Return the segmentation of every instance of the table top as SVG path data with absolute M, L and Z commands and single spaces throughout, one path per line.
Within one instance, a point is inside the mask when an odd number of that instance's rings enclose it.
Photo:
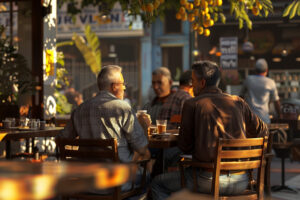
M 66 162 L 47 162 L 37 163 L 14 161 L 4 161 L 0 163 L 0 199 L 46 199 L 51 198 L 57 195 L 70 194 L 75 192 L 79 192 L 94 188 L 101 189 L 109 188 L 123 184 L 131 178 L 133 165 L 117 164 L 84 163 Z
M 177 146 L 178 142 L 178 129 L 171 129 L 173 130 L 169 130 L 165 131 L 169 134 L 159 134 L 151 135 L 148 137 L 149 143 L 149 145 L 147 145 L 151 148 L 159 148 L 163 149 L 164 148 L 168 148 Z
M 4 129 L 0 130 L 0 141 L 10 140 L 14 140 L 27 138 L 38 137 L 53 137 L 57 136 L 60 132 L 60 131 L 64 129 L 63 127 L 47 127 L 46 129 L 42 130 L 22 129 Z

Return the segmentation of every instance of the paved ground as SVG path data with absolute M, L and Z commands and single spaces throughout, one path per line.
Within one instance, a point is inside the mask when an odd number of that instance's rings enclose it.
M 285 174 L 285 185 L 287 185 L 293 188 L 294 189 L 298 190 L 297 194 L 292 193 L 288 191 L 283 190 L 279 192 L 272 192 L 272 198 L 270 199 L 277 200 L 300 200 L 300 162 L 298 161 L 290 161 L 290 159 L 286 159 L 285 162 L 285 169 L 286 167 Z M 281 185 L 281 159 L 274 157 L 271 166 L 271 186 L 277 185 Z

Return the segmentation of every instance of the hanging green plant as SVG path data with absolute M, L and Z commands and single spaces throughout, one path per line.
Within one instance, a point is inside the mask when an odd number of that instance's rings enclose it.
M 100 43 L 97 35 L 92 31 L 90 26 L 88 24 L 86 27 L 85 25 L 85 30 L 86 42 L 85 39 L 81 36 L 80 36 L 75 33 L 73 35 L 72 39 L 75 43 L 76 46 L 79 50 L 83 56 L 87 65 L 89 65 L 92 72 L 97 76 L 101 69 L 101 58 Z

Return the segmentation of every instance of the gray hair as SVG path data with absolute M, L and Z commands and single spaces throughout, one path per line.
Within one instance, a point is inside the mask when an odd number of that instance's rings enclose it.
M 171 74 L 170 70 L 166 67 L 160 67 L 156 69 L 152 72 L 152 75 L 159 75 L 166 76 L 170 81 L 172 80 L 171 75 Z
M 107 90 L 110 88 L 111 84 L 118 80 L 120 75 L 118 74 L 122 72 L 122 68 L 120 66 L 116 65 L 108 65 L 103 67 L 98 75 L 97 80 L 98 87 L 100 91 L 103 90 Z M 119 73 L 117 73 L 115 72 L 119 72 Z

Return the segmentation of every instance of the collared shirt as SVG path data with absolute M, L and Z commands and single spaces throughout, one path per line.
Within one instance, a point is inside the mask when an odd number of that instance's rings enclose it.
M 248 103 L 250 107 L 253 111 L 255 113 L 266 123 L 270 123 L 269 110 L 269 102 L 271 101 L 275 101 L 279 100 L 279 98 L 275 82 L 271 79 L 267 77 L 263 76 L 255 75 L 249 75 L 244 82 L 242 92 L 241 90 L 241 95 L 246 97 L 245 98 L 246 102 Z
M 177 123 L 170 123 L 170 118 L 174 115 L 180 115 L 183 105 L 184 101 L 191 98 L 190 94 L 187 92 L 181 89 L 179 89 L 179 90 L 169 97 L 162 107 L 160 113 L 159 118 L 168 120 L 168 124 L 167 127 L 168 129 L 172 129 L 177 128 Z
M 219 137 L 226 139 L 241 139 L 262 136 L 268 133 L 266 124 L 250 110 L 249 106 L 244 100 L 237 96 L 234 96 L 221 92 L 221 90 L 215 87 L 210 87 L 202 91 L 200 95 L 194 98 L 185 101 L 182 112 L 182 119 L 178 143 L 180 149 L 185 153 L 192 154 L 194 159 L 205 162 L 211 162 L 214 160 L 216 151 L 216 144 Z
M 164 105 L 167 101 L 173 94 L 174 93 L 172 93 L 167 96 L 161 98 L 155 97 L 152 101 L 145 104 L 143 108 L 143 110 L 147 110 L 147 114 L 149 114 L 151 118 L 152 124 L 156 124 L 156 120 L 158 119 L 162 119 L 160 118 L 161 112 L 161 110 Z
M 132 161 L 133 151 L 145 147 L 148 143 L 147 137 L 145 135 L 143 130 L 136 117 L 134 112 L 128 103 L 115 97 L 115 96 L 107 91 L 100 91 L 98 95 L 80 105 L 72 114 L 70 123 L 65 128 L 62 134 L 63 137 L 74 138 L 77 136 L 88 139 L 95 138 L 105 139 L 112 138 L 116 138 L 118 143 L 118 149 L 119 157 L 121 162 L 128 162 Z

